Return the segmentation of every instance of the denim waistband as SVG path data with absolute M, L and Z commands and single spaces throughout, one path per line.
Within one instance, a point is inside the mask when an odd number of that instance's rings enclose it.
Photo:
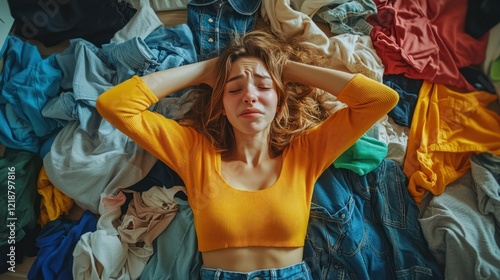
M 291 266 L 280 268 L 276 268 L 257 270 L 249 272 L 239 272 L 229 271 L 220 269 L 216 269 L 201 267 L 201 279 L 205 280 L 208 279 L 232 280 L 237 279 L 258 279 L 281 280 L 289 279 L 306 280 L 312 280 L 312 278 L 310 270 L 306 263 L 303 260 L 302 262 Z

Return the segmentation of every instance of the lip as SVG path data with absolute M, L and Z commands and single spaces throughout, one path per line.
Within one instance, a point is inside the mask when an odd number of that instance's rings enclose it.
M 240 114 L 240 116 L 252 116 L 260 114 L 261 114 L 263 113 L 259 110 L 254 108 L 251 108 L 243 110 Z

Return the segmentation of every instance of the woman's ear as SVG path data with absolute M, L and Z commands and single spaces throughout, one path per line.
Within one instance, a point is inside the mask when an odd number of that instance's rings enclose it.
M 225 109 L 223 106 L 222 111 L 221 115 L 222 114 L 224 117 L 226 114 Z

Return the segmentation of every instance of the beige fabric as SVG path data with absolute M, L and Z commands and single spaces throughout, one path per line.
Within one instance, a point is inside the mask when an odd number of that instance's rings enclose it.
M 292 0 L 292 2 L 296 5 L 300 7 L 298 10 L 303 13 L 309 16 L 309 17 L 313 17 L 318 11 L 321 8 L 328 5 L 334 1 L 330 0 Z
M 291 8 L 289 0 L 263 0 L 261 8 L 261 13 L 264 20 L 268 22 L 272 30 L 280 32 L 290 37 L 299 37 L 304 44 L 309 44 L 322 51 L 327 55 L 332 57 L 334 61 L 330 68 L 348 71 L 354 73 L 361 73 L 377 81 L 382 82 L 384 67 L 380 58 L 373 47 L 370 36 L 363 36 L 348 34 L 337 35 L 330 38 L 323 32 L 309 16 Z M 317 6 L 320 1 L 309 1 L 312 6 L 314 2 Z
M 127 211 L 122 217 L 121 225 L 117 229 L 122 242 L 134 244 L 138 242 L 143 242 L 147 245 L 152 245 L 153 241 L 165 230 L 174 218 L 179 208 L 174 197 L 177 192 L 182 191 L 186 194 L 185 187 L 177 186 L 171 188 L 167 188 L 154 186 L 150 189 L 142 193 L 137 192 L 133 192 L 133 200 L 129 203 Z

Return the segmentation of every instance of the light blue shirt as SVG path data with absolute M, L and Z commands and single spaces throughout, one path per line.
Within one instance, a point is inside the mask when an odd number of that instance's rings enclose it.
M 38 153 L 43 138 L 60 129 L 60 124 L 56 121 L 45 117 L 40 113 L 43 107 L 49 99 L 57 95 L 60 89 L 61 71 L 55 60 L 55 56 L 50 56 L 43 60 L 36 47 L 14 36 L 8 36 L 6 44 L 6 50 L 3 70 L 0 74 L 0 142 L 8 147 Z

